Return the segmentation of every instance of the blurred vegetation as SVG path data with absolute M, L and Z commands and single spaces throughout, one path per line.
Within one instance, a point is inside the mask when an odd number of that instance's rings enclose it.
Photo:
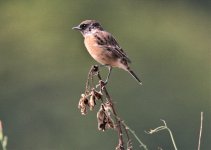
M 90 113 L 85 117 L 80 114 L 77 105 L 81 92 L 83 92 L 87 73 L 91 65 L 96 63 L 88 54 L 84 48 L 82 35 L 70 29 L 84 19 L 95 19 L 100 21 L 106 30 L 112 32 L 133 62 L 132 67 L 143 80 L 143 86 L 139 86 L 130 75 L 119 69 L 113 71 L 108 89 L 118 108 L 118 113 L 139 136 L 149 149 L 155 149 L 159 146 L 165 149 L 173 149 L 170 139 L 167 132 L 154 135 L 147 135 L 143 131 L 160 125 L 160 119 L 165 119 L 172 131 L 179 149 L 191 150 L 197 147 L 200 122 L 200 111 L 204 111 L 204 125 L 202 138 L 201 149 L 206 150 L 211 148 L 211 121 L 210 117 L 211 113 L 211 28 L 211 2 L 207 0 L 198 1 L 194 0 L 174 1 L 162 1 L 158 0 L 150 1 L 130 0 L 104 1 L 91 0 L 81 1 L 67 0 L 63 1 L 57 0 L 39 0 L 35 1 L 21 0 L 11 0 L 5 1 L 1 0 L 0 5 L 0 118 L 4 124 L 4 132 L 9 136 L 8 150 L 60 150 L 81 149 L 104 150 L 113 149 L 117 142 L 116 133 L 111 131 L 105 133 L 97 131 L 96 113 Z

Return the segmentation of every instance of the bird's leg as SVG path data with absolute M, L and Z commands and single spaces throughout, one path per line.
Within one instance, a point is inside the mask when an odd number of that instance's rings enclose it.
M 107 65 L 103 64 L 100 64 L 99 67 L 106 67 L 104 66 L 108 67 L 109 72 L 105 81 L 102 81 L 106 84 L 107 84 L 112 70 L 112 67 L 111 66 L 106 64 Z
M 109 71 L 109 72 L 106 79 L 105 84 L 107 84 L 112 70 L 112 67 L 111 66 L 107 66 Z
M 105 86 L 107 84 L 111 73 L 112 67 L 108 65 L 99 65 L 99 67 L 103 67 L 104 66 L 108 67 L 109 72 L 105 81 L 102 81 L 102 79 L 98 85 L 96 85 L 96 89 L 97 88 L 100 86 Z

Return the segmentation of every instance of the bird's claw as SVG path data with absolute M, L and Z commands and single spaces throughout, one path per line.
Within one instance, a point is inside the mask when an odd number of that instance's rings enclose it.
M 101 80 L 100 79 L 99 84 L 96 85 L 96 88 L 101 87 L 101 89 L 104 89 L 105 85 L 109 82 L 107 80 L 105 81 Z

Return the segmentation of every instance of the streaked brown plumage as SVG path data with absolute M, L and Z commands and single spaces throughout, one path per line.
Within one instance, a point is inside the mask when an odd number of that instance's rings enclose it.
M 103 29 L 99 22 L 98 22 L 94 20 L 86 20 L 82 22 L 76 27 L 73 27 L 73 29 L 79 30 L 82 34 L 84 37 L 84 43 L 88 51 L 93 58 L 98 62 L 103 65 L 105 65 L 109 67 L 109 73 L 106 82 L 108 81 L 112 67 L 117 67 L 123 69 L 128 72 L 141 84 L 143 83 L 141 81 L 130 68 L 128 64 L 131 63 L 130 59 L 128 58 L 126 54 L 123 50 L 119 45 L 113 36 L 108 32 L 103 30 Z

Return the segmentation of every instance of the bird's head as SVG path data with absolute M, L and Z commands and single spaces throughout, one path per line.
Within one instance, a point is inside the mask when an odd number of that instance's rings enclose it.
M 103 30 L 103 29 L 99 22 L 95 20 L 84 20 L 86 21 L 82 21 L 78 26 L 72 28 L 72 29 L 79 30 L 82 34 L 84 37 L 86 34 L 90 34 L 97 31 L 98 30 Z

